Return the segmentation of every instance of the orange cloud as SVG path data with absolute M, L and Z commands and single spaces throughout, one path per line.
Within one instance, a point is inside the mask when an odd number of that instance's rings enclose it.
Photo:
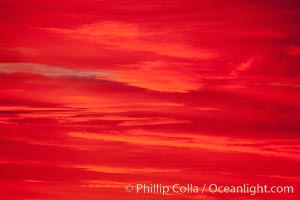
M 106 21 L 98 23 L 84 25 L 76 29 L 44 28 L 46 30 L 60 34 L 67 34 L 71 37 L 91 41 L 102 44 L 110 45 L 110 48 L 120 48 L 129 50 L 144 51 L 156 53 L 161 55 L 178 57 L 181 58 L 187 58 L 206 59 L 210 60 L 216 57 L 215 53 L 208 50 L 206 50 L 190 47 L 186 44 L 182 43 L 178 43 L 178 41 L 164 42 L 164 40 L 167 40 L 169 32 L 167 31 L 156 31 L 158 30 L 144 28 L 139 25 L 132 23 L 126 23 L 119 21 Z

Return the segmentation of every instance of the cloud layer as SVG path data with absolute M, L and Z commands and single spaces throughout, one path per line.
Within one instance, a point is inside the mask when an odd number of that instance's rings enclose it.
M 215 195 L 191 196 L 138 196 L 125 193 L 123 187 L 129 183 L 216 183 L 229 185 L 262 183 L 274 185 L 299 185 L 300 117 L 299 24 L 300 6 L 299 1 L 242 1 L 204 1 L 188 0 L 182 1 L 128 0 L 124 1 L 68 0 L 24 1 L 14 0 L 0 2 L 1 23 L 0 42 L 0 143 L 1 199 L 16 200 L 71 200 L 160 199 L 251 199 L 251 196 L 219 196 Z M 267 200 L 277 198 L 291 200 L 299 199 L 299 193 L 291 195 L 259 195 L 254 198 Z

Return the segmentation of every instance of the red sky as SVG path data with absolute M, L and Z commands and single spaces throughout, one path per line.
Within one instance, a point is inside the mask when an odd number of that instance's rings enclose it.
M 183 200 L 192 199 L 215 200 L 233 198 L 237 200 L 270 199 L 296 200 L 300 198 L 298 191 L 300 171 L 300 122 L 300 3 L 296 0 L 253 1 L 143 0 L 43 0 L 1 0 L 0 5 L 0 133 L 0 198 L 7 200 L 97 200 L 178 199 Z M 208 194 L 197 195 L 169 196 L 127 194 L 123 188 L 127 183 L 195 184 L 214 183 L 226 185 L 252 184 L 293 185 L 296 189 L 295 194 L 224 195 Z

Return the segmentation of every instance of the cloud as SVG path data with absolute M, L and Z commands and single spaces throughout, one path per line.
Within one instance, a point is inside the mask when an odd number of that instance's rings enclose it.
M 293 149 L 293 147 L 289 145 L 292 141 L 282 140 L 284 141 L 271 141 L 257 142 L 256 140 L 236 139 L 228 138 L 224 137 L 204 136 L 199 135 L 177 134 L 162 133 L 154 132 L 156 133 L 147 132 L 140 130 L 131 130 L 132 134 L 127 135 L 117 134 L 113 135 L 109 134 L 105 134 L 74 132 L 70 132 L 69 135 L 71 137 L 75 137 L 92 140 L 97 140 L 110 141 L 130 143 L 138 145 L 164 146 L 168 147 L 185 148 L 197 148 L 204 149 L 212 151 L 231 152 L 240 152 L 244 153 L 257 154 L 263 156 L 275 156 L 287 158 L 294 159 L 298 160 L 297 151 L 293 152 L 289 151 Z
M 183 93 L 188 92 L 192 90 L 196 90 L 201 89 L 202 85 L 201 81 L 197 75 L 187 70 L 174 70 L 176 69 L 180 69 L 180 65 L 184 64 L 175 63 L 151 62 L 145 62 L 139 64 L 137 70 L 116 70 L 113 76 L 107 78 L 111 80 L 125 83 L 129 85 L 144 88 L 151 90 L 163 92 L 178 92 Z
M 141 182 L 158 183 L 216 183 L 227 185 L 236 185 L 246 181 L 252 184 L 265 183 L 272 185 L 296 185 L 299 174 L 299 64 L 299 1 L 246 1 L 198 1 L 194 0 L 176 1 L 131 0 L 125 1 L 90 0 L 82 1 L 61 0 L 1 1 L 0 66 L 0 171 L 1 199 L 16 200 L 103 200 L 163 199 L 192 199 L 198 196 L 148 196 L 124 194 L 124 184 Z M 198 198 L 214 200 L 228 198 L 222 195 L 204 196 Z M 264 196 L 257 195 L 256 199 L 279 198 L 274 195 Z M 300 199 L 298 194 L 279 197 L 290 199 Z M 239 200 L 246 196 L 227 196 Z
M 74 167 L 90 171 L 105 173 L 109 173 L 124 174 L 131 174 L 138 173 L 142 174 L 149 173 L 173 173 L 180 172 L 180 170 L 176 169 L 165 169 L 159 168 L 161 169 L 145 168 L 124 168 L 118 167 L 104 166 L 98 165 L 100 166 L 90 165 L 80 165 Z
M 113 49 L 125 49 L 131 51 L 139 51 L 152 52 L 160 55 L 177 57 L 182 58 L 187 58 L 206 59 L 210 60 L 216 57 L 215 53 L 209 51 L 191 47 L 183 43 L 179 43 L 174 41 L 170 42 L 164 42 L 162 38 L 167 39 L 169 33 L 164 31 L 159 32 L 152 29 L 147 29 L 133 23 L 127 23 L 119 21 L 104 21 L 98 23 L 86 24 L 76 29 L 70 29 L 48 28 L 44 29 L 52 32 L 62 34 L 66 34 L 70 37 L 91 41 L 96 43 L 108 45 Z
M 32 63 L 0 63 L 0 73 L 27 73 L 38 74 L 46 76 L 68 76 L 89 77 L 93 77 L 110 76 L 110 73 L 107 71 L 83 70 L 79 70 L 69 69 L 64 67 L 52 66 L 42 64 Z

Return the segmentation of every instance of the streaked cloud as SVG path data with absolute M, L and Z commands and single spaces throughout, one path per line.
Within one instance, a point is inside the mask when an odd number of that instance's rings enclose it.
M 0 200 L 99 200 L 176 199 L 184 200 L 193 199 L 220 200 L 227 199 L 246 200 L 247 196 L 202 195 L 160 196 L 125 194 L 123 186 L 130 183 L 158 183 L 169 184 L 180 183 L 238 185 L 245 182 L 252 184 L 263 183 L 271 185 L 297 185 L 299 177 L 299 133 L 300 129 L 299 56 L 299 2 L 295 0 L 283 1 L 200 1 L 194 0 L 178 1 L 130 0 L 126 1 L 68 0 L 29 0 L 25 2 L 16 0 L 1 2 L 0 65 L 0 152 L 1 189 Z M 299 194 L 289 195 L 257 195 L 254 199 L 276 199 L 299 200 Z
M 290 152 L 295 148 L 299 148 L 299 146 L 290 146 L 290 143 L 294 143 L 292 140 L 288 141 L 287 140 L 279 141 L 271 141 L 257 142 L 256 140 L 236 139 L 228 138 L 224 137 L 204 136 L 199 135 L 179 134 L 173 134 L 154 132 L 156 133 L 146 132 L 139 130 L 134 130 L 132 134 L 128 134 L 124 135 L 120 134 L 100 134 L 92 133 L 70 132 L 68 136 L 94 140 L 112 141 L 119 142 L 123 142 L 141 145 L 164 146 L 168 147 L 185 148 L 195 148 L 206 149 L 211 151 L 234 152 L 240 152 L 245 153 L 258 154 L 262 156 L 276 156 L 289 158 L 298 160 L 298 151 Z
M 107 71 L 79 70 L 69 69 L 64 67 L 52 66 L 42 64 L 32 63 L 0 63 L 0 72 L 3 73 L 29 73 L 38 74 L 46 76 L 68 76 L 89 77 L 99 77 L 103 76 L 105 77 L 110 76 L 111 73 Z
M 180 170 L 176 169 L 163 169 L 143 168 L 126 168 L 107 166 L 103 166 L 85 165 L 80 165 L 78 166 L 74 166 L 77 168 L 83 169 L 85 170 L 98 172 L 105 173 L 125 174 L 139 173 L 143 174 L 144 173 L 169 173 L 180 172 Z

